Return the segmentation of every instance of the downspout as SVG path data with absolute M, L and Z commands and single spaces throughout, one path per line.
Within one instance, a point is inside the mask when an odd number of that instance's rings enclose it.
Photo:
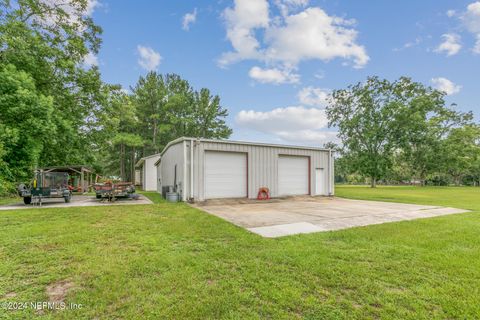
M 333 171 L 334 170 L 333 163 L 333 156 L 332 151 L 333 150 L 329 149 L 329 196 L 332 196 L 333 194 L 334 173 Z
M 187 155 L 186 144 L 186 140 L 184 140 L 183 143 L 183 173 L 182 192 L 182 200 L 185 201 L 186 201 L 187 197 L 186 196 L 186 188 L 185 184 L 187 177 Z
M 193 201 L 194 199 L 194 194 L 193 196 L 194 189 L 193 178 L 194 176 L 193 171 L 194 167 L 193 162 L 193 147 L 194 141 L 192 138 L 190 141 L 190 200 Z

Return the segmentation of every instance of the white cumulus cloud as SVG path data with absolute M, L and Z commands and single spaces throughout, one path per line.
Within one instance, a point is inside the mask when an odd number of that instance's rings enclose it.
M 298 96 L 300 102 L 305 105 L 311 106 L 324 107 L 328 104 L 328 100 L 330 96 L 330 89 L 317 88 L 310 86 L 306 87 L 299 91 Z
M 86 14 L 89 16 L 91 16 L 96 8 L 101 6 L 100 2 L 97 0 L 87 0 Z
M 478 54 L 480 54 L 480 35 L 479 33 L 476 37 L 476 40 L 474 48 L 472 49 L 473 53 Z
M 308 144 L 312 144 L 318 146 L 323 145 L 328 142 L 334 142 L 338 140 L 337 136 L 337 132 L 333 131 L 304 130 L 299 130 L 301 131 L 296 131 L 292 132 L 286 131 L 277 132 L 278 137 L 285 141 L 297 143 Z
M 449 11 L 448 9 L 446 13 L 447 17 L 452 17 L 456 15 L 456 11 L 451 9 Z
M 448 33 L 442 35 L 443 42 L 435 49 L 435 52 L 442 53 L 446 53 L 447 56 L 452 56 L 456 54 L 461 50 L 462 46 L 460 42 L 461 39 L 459 35 L 454 33 Z
M 102 5 L 98 0 L 87 0 L 85 4 L 81 2 L 75 1 L 51 0 L 40 0 L 40 6 L 45 6 L 48 10 L 44 10 L 40 7 L 40 11 L 45 11 L 42 17 L 33 16 L 33 20 L 44 25 L 51 26 L 60 22 L 67 22 L 72 25 L 80 23 L 82 17 L 90 17 L 96 9 Z M 61 9 L 64 13 L 57 15 L 55 10 L 52 9 Z M 80 25 L 80 29 L 84 29 L 85 25 Z
M 238 113 L 235 120 L 237 124 L 241 127 L 272 135 L 285 141 L 300 143 L 320 145 L 329 141 L 335 140 L 336 133 L 331 131 L 327 131 L 328 121 L 324 110 L 316 108 L 308 108 L 301 106 L 290 106 L 292 107 L 278 108 L 268 111 L 243 110 Z
M 279 9 L 282 15 L 283 16 L 287 16 L 290 12 L 306 6 L 308 5 L 310 1 L 308 0 L 275 0 L 274 2 L 275 4 Z
M 253 79 L 261 83 L 271 83 L 275 84 L 292 83 L 298 83 L 300 76 L 292 70 L 286 69 L 279 69 L 275 68 L 267 69 L 263 69 L 257 66 L 253 66 L 249 72 L 249 76 Z
M 99 65 L 98 58 L 96 55 L 91 52 L 88 53 L 88 54 L 84 56 L 84 58 L 83 62 L 85 66 L 89 67 L 93 66 L 97 66 Z
M 467 6 L 467 10 L 463 16 L 462 15 L 462 19 L 465 25 L 468 30 L 469 31 L 475 34 L 480 34 L 480 1 L 477 1 L 472 3 Z
M 350 23 L 342 18 L 330 16 L 320 8 L 313 7 L 294 15 L 286 16 L 284 25 L 270 27 L 266 32 L 266 41 L 268 45 L 266 52 L 266 56 L 268 60 L 276 61 L 294 65 L 303 60 L 316 59 L 324 61 L 328 61 L 335 58 L 341 58 L 353 61 L 355 67 L 359 68 L 365 66 L 369 59 L 364 47 L 356 44 L 357 31 L 346 26 Z
M 480 1 L 476 1 L 468 5 L 465 13 L 461 17 L 463 23 L 468 31 L 472 33 L 475 37 L 476 41 L 474 46 L 472 50 L 474 54 L 480 54 Z
M 273 2 L 281 8 L 282 16 L 276 16 L 271 12 L 268 0 L 235 0 L 233 7 L 227 7 L 222 14 L 226 24 L 227 37 L 234 51 L 223 53 L 219 60 L 219 64 L 223 66 L 243 60 L 256 60 L 278 69 L 295 69 L 301 61 L 310 60 L 329 61 L 336 58 L 342 59 L 352 63 L 355 68 L 360 68 L 366 65 L 369 60 L 365 47 L 357 43 L 358 32 L 353 28 L 354 20 L 329 15 L 319 7 L 311 7 L 305 8 L 309 2 L 305 0 L 277 0 Z M 295 13 L 291 12 L 292 8 L 296 8 Z
M 463 87 L 454 83 L 450 80 L 446 78 L 442 77 L 438 77 L 436 78 L 432 78 L 431 81 L 433 85 L 434 88 L 440 91 L 444 92 L 448 95 L 452 95 L 458 93 L 461 89 Z
M 141 67 L 148 71 L 151 71 L 156 70 L 160 63 L 162 58 L 160 54 L 153 49 L 149 47 L 141 46 L 143 45 L 138 45 L 137 47 L 137 51 L 139 55 L 139 57 L 138 62 Z
M 195 23 L 196 21 L 197 11 L 196 7 L 193 11 L 193 12 L 185 14 L 183 17 L 182 22 L 182 29 L 186 31 L 187 31 L 190 29 L 190 25 Z
M 220 65 L 226 65 L 240 60 L 260 58 L 258 50 L 260 45 L 255 36 L 255 29 L 262 28 L 266 28 L 269 24 L 269 6 L 267 1 L 263 0 L 235 0 L 234 7 L 225 9 L 223 14 L 227 27 L 227 38 L 230 42 L 234 50 L 223 54 L 219 61 Z
M 236 118 L 237 123 L 259 131 L 277 132 L 287 129 L 294 131 L 306 129 L 320 129 L 326 127 L 328 123 L 326 116 L 325 111 L 317 108 L 306 108 L 302 106 L 290 106 L 292 107 L 278 108 L 268 111 L 243 110 L 239 112 Z

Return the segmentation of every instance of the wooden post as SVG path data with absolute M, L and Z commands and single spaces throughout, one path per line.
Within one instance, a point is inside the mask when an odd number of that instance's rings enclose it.
M 84 174 L 83 166 L 80 171 L 81 171 L 81 182 L 80 182 L 82 193 L 85 192 Z

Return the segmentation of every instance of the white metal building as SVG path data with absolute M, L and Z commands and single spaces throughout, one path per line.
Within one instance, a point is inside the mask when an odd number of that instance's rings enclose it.
M 136 164 L 135 167 L 139 169 L 140 172 L 139 175 L 135 174 L 135 184 L 140 183 L 142 190 L 147 191 L 157 191 L 157 172 L 155 164 L 160 158 L 160 154 L 156 154 L 141 158 Z M 137 178 L 139 179 L 137 182 Z
M 162 192 L 162 187 L 175 186 L 183 201 L 189 200 L 200 201 L 217 198 L 256 198 L 259 188 L 265 187 L 269 188 L 271 197 L 277 197 L 295 195 L 334 195 L 333 155 L 331 150 L 318 148 L 222 140 L 199 139 L 182 137 L 171 142 L 164 148 L 155 164 L 157 168 L 157 191 Z

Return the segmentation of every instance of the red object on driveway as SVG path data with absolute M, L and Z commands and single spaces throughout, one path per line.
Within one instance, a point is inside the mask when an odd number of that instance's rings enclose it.
M 260 187 L 257 196 L 257 200 L 266 200 L 270 199 L 269 189 L 265 187 L 262 187 L 261 189 Z

